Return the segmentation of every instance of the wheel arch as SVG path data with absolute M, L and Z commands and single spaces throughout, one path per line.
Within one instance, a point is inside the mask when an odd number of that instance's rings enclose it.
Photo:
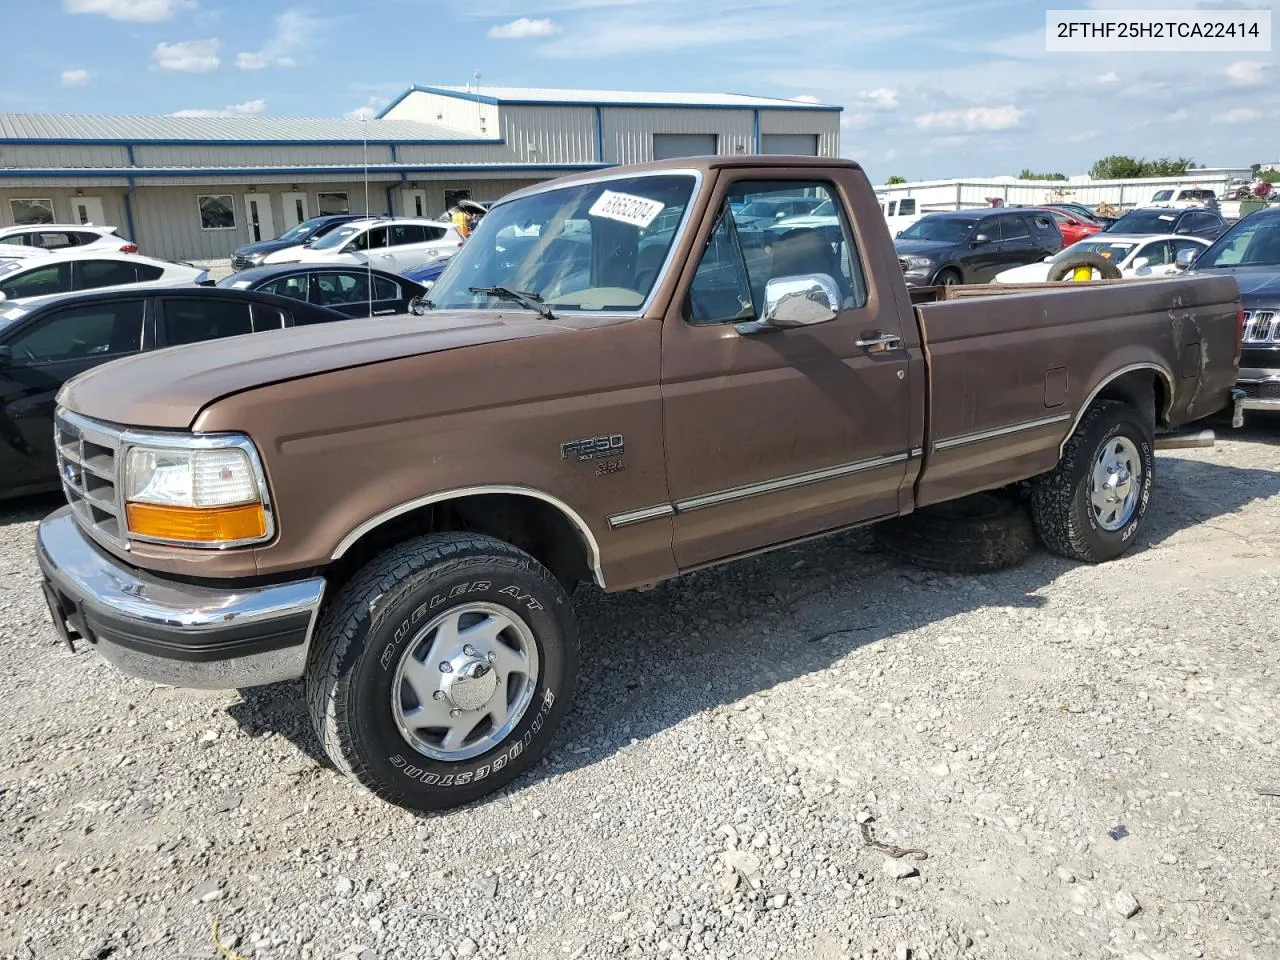
M 592 579 L 600 588 L 605 586 L 598 541 L 582 515 L 560 498 L 536 488 L 513 485 L 489 485 L 451 489 L 422 496 L 389 508 L 357 525 L 334 547 L 330 559 L 333 564 L 348 563 L 368 546 L 382 547 L 422 532 L 462 529 L 490 535 L 526 550 L 567 584 L 580 579 Z
M 1145 413 L 1150 413 L 1156 426 L 1168 420 L 1173 402 L 1173 378 L 1165 368 L 1153 362 L 1137 362 L 1119 368 L 1102 379 L 1090 392 L 1080 406 L 1059 447 L 1060 458 L 1069 439 L 1074 435 L 1081 421 L 1094 404 L 1100 400 L 1117 400 L 1128 404 Z

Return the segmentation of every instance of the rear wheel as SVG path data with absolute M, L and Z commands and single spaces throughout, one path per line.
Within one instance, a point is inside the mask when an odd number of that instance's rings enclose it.
M 1146 513 L 1154 477 L 1154 424 L 1128 404 L 1101 400 L 1089 409 L 1065 445 L 1057 468 L 1033 481 L 1031 507 L 1038 534 L 1049 549 L 1071 559 L 1093 563 L 1114 559 L 1132 546 Z
M 443 809 L 471 801 L 510 782 L 540 758 L 570 702 L 577 663 L 577 639 L 568 597 L 556 579 L 531 556 L 500 540 L 469 534 L 446 534 L 408 540 L 375 559 L 338 593 L 319 626 L 307 678 L 307 695 L 313 723 L 328 756 L 340 770 L 387 801 L 418 811 Z

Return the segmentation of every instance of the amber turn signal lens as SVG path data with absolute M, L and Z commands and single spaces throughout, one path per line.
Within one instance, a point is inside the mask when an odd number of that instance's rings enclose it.
M 130 534 L 149 538 L 192 543 L 217 543 L 259 539 L 265 535 L 267 528 L 265 512 L 261 504 L 256 503 L 231 507 L 211 508 L 197 508 L 136 503 L 127 503 L 126 508 L 127 523 Z

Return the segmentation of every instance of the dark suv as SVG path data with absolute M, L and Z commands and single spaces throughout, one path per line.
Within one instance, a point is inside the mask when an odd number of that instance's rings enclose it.
M 1048 214 L 1031 210 L 1024 211 L 998 209 L 929 214 L 899 233 L 894 243 L 908 286 L 915 286 L 989 282 L 1003 270 L 1040 261 L 1062 249 L 1064 244 L 1060 229 Z
M 1106 228 L 1106 232 L 1130 235 L 1164 234 L 1196 236 L 1213 241 L 1227 229 L 1227 223 L 1217 212 L 1197 208 L 1181 209 L 1162 207 L 1151 207 L 1132 210 Z
M 261 265 L 265 257 L 269 254 L 289 247 L 310 244 L 342 224 L 364 218 L 353 214 L 340 214 L 313 217 L 298 224 L 277 238 L 251 243 L 235 250 L 231 261 L 232 269 L 238 271 Z

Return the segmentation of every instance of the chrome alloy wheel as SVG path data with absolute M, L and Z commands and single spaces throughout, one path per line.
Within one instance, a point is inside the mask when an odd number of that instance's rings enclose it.
M 1138 449 L 1132 441 L 1122 436 L 1115 436 L 1106 442 L 1096 458 L 1090 480 L 1090 498 L 1095 520 L 1102 529 L 1109 531 L 1119 530 L 1133 518 L 1143 484 L 1142 462 Z
M 539 657 L 532 629 L 514 611 L 499 605 L 477 602 L 456 606 L 432 619 L 407 643 L 393 680 L 392 693 L 394 718 L 401 735 L 415 750 L 432 759 L 449 762 L 473 758 L 497 746 L 518 725 L 532 699 L 538 679 Z

